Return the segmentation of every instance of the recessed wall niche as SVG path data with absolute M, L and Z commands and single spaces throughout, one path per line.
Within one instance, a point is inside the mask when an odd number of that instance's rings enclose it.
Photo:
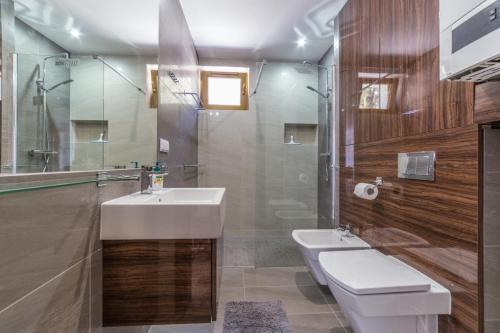
M 284 144 L 317 144 L 317 129 L 318 125 L 316 124 L 294 123 L 284 123 Z
M 108 144 L 108 121 L 104 120 L 73 120 L 71 123 L 71 150 L 70 154 L 71 158 L 71 170 L 97 170 L 103 168 L 103 144 Z
M 98 143 L 101 141 L 107 141 L 108 125 L 108 121 L 92 120 L 80 120 L 76 121 L 72 121 L 72 143 Z

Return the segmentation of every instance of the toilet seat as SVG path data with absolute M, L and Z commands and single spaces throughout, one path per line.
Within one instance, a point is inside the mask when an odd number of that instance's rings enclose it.
M 431 288 L 431 283 L 429 278 L 402 262 L 390 256 L 387 256 L 376 250 L 367 250 L 362 252 L 356 251 L 350 251 L 340 254 L 335 252 L 321 253 L 319 257 L 320 264 L 326 275 L 339 285 L 348 291 L 357 295 L 380 294 L 390 293 L 427 291 Z
M 406 333 L 410 332 L 427 333 L 438 333 L 438 314 L 451 314 L 451 295 L 449 290 L 417 270 L 397 259 L 383 254 L 376 250 L 324 252 L 319 254 L 319 263 L 329 287 L 350 324 L 357 333 Z

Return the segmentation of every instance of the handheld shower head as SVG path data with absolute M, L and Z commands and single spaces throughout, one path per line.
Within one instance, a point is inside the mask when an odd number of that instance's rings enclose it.
M 73 79 L 69 79 L 69 80 L 64 81 L 57 84 L 48 89 L 46 89 L 46 92 L 50 92 L 62 85 L 68 84 L 73 82 L 74 81 Z
M 317 67 L 321 69 L 328 70 L 330 69 L 330 66 L 326 66 L 324 65 L 311 63 L 310 61 L 304 61 L 301 63 L 305 66 L 312 66 Z
M 326 99 L 328 99 L 330 97 L 330 93 L 327 93 L 326 95 L 322 93 L 316 89 L 310 86 L 307 86 L 306 88 L 316 93 L 320 96 Z

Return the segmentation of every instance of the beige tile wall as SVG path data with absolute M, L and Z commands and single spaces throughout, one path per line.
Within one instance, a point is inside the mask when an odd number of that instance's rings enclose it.
M 0 202 L 0 333 L 35 333 L 102 332 L 101 250 L 101 243 L 99 239 L 100 203 L 138 190 L 139 182 L 116 182 L 99 189 L 94 183 L 60 188 L 1 195 Z M 93 172 L 11 176 L 0 176 L 0 188 L 27 185 L 91 179 L 96 176 Z
M 269 64 L 265 66 L 257 95 L 250 98 L 248 111 L 207 110 L 200 113 L 198 138 L 199 146 L 198 160 L 201 165 L 200 187 L 227 187 L 227 207 L 224 237 L 224 266 L 291 266 L 303 264 L 302 257 L 291 238 L 291 231 L 296 228 L 317 228 L 317 157 L 318 147 L 316 143 L 297 146 L 284 145 L 284 123 L 318 124 L 318 100 L 316 95 L 306 89 L 307 85 L 316 86 L 318 81 L 317 70 L 313 68 L 305 68 L 300 64 Z M 221 59 L 201 59 L 200 64 L 204 66 L 224 66 L 249 68 L 250 87 L 254 87 L 259 68 L 255 61 L 233 61 Z

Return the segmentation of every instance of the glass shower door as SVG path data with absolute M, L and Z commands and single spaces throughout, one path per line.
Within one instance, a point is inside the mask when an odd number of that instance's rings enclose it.
M 264 67 L 256 99 L 257 124 L 256 191 L 255 248 L 255 267 L 297 266 L 303 265 L 302 257 L 291 237 L 293 229 L 316 229 L 318 225 L 317 207 L 318 201 L 318 94 L 313 90 L 318 90 L 318 67 L 293 63 L 269 63 Z
M 102 169 L 103 146 L 94 142 L 99 139 L 100 134 L 92 135 L 93 130 L 103 134 L 102 125 L 103 114 L 102 97 L 102 69 L 96 62 L 87 67 L 82 58 L 68 58 L 65 53 L 49 55 L 19 54 L 15 55 L 16 61 L 15 91 L 17 96 L 15 112 L 16 116 L 14 167 L 15 173 L 29 173 L 79 170 Z M 83 84 L 83 76 L 91 77 L 87 85 Z M 83 148 L 82 142 L 88 147 Z

